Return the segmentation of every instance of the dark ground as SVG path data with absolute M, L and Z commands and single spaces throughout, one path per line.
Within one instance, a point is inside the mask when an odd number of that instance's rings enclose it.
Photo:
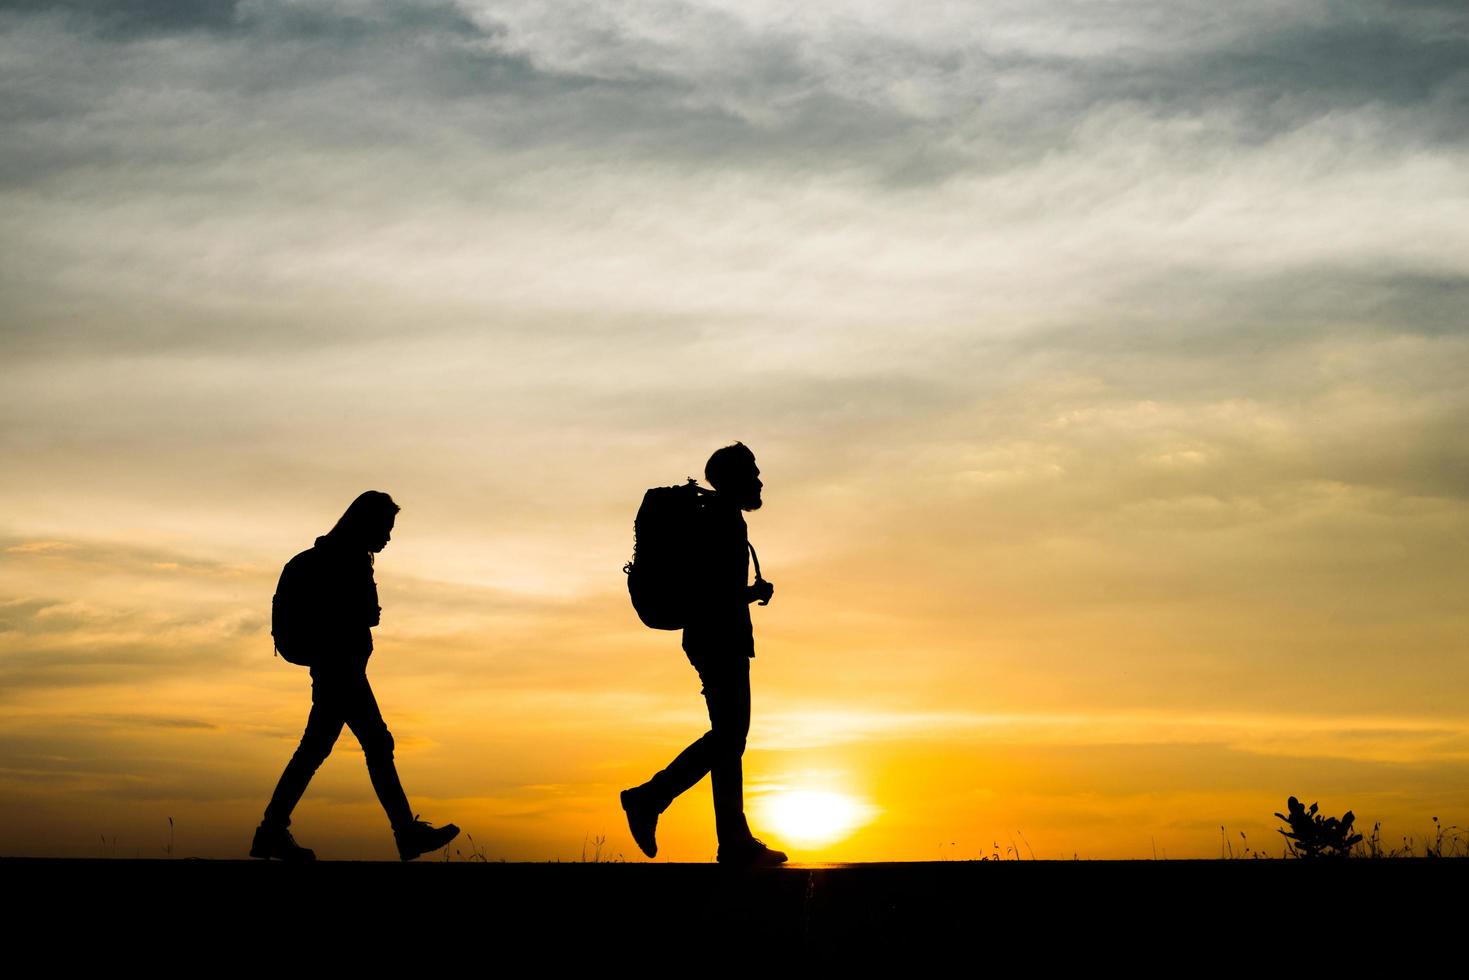
M 306 865 L 242 861 L 0 859 L 0 881 L 11 906 L 4 931 L 22 943 L 43 943 L 80 961 L 117 954 L 252 960 L 291 945 L 307 961 L 341 952 L 356 965 L 451 955 L 624 958 L 686 948 L 705 950 L 696 962 L 716 963 L 756 953 L 798 953 L 840 957 L 932 955 L 942 949 L 989 963 L 1027 957 L 1167 963 L 1173 957 L 1237 955 L 1250 950 L 1296 950 L 1308 964 L 1333 949 L 1335 963 L 1358 952 L 1427 945 L 1445 952 L 1463 945 L 1469 860 L 1394 859 L 1312 863 L 1296 861 L 957 862 L 794 867 L 741 873 L 713 865 L 320 862 Z

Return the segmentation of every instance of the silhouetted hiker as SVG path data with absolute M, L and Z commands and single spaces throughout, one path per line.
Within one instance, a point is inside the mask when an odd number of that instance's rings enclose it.
M 760 577 L 757 559 L 755 585 L 748 584 L 750 550 L 743 512 L 760 508 L 762 484 L 753 454 L 741 442 L 715 451 L 706 464 L 705 475 L 714 492 L 703 491 L 691 481 L 684 487 L 650 489 L 638 516 L 638 553 L 628 567 L 630 592 L 644 622 L 657 628 L 683 628 L 683 649 L 700 677 L 712 727 L 646 783 L 620 793 L 634 841 L 649 858 L 657 855 L 656 828 L 659 815 L 683 792 L 711 774 L 720 863 L 749 866 L 781 864 L 788 859 L 784 853 L 767 847 L 750 833 L 743 808 L 742 759 L 750 722 L 750 661 L 754 654 L 749 603 L 768 604 L 774 587 Z
M 345 723 L 362 746 L 372 784 L 393 828 L 400 857 L 406 861 L 445 845 L 460 832 L 453 823 L 437 829 L 413 814 L 394 766 L 394 741 L 382 717 L 365 672 L 372 649 L 371 628 L 379 624 L 380 608 L 373 573 L 373 555 L 387 546 L 399 507 L 385 492 L 367 491 L 356 498 L 331 530 L 285 565 L 274 601 L 273 630 L 277 650 L 291 663 L 309 666 L 312 682 L 312 706 L 302 739 L 278 783 L 250 848 L 251 857 L 314 861 L 314 852 L 297 844 L 288 830 L 291 814 L 315 772 L 330 753 Z

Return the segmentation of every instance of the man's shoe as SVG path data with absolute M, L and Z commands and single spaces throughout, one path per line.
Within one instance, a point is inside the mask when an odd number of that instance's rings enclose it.
M 270 828 L 263 824 L 256 829 L 249 855 L 254 858 L 267 859 L 275 858 L 286 861 L 315 861 L 314 851 L 297 844 L 287 828 Z
M 657 847 L 655 835 L 659 812 L 656 808 L 646 805 L 641 799 L 637 789 L 623 790 L 620 796 L 621 804 L 626 814 L 630 831 L 635 842 L 645 855 L 650 858 L 656 857 Z
M 394 830 L 394 834 L 401 860 L 410 861 L 424 854 L 441 848 L 458 836 L 460 829 L 452 823 L 436 828 L 426 821 L 421 820 L 415 815 L 414 821 L 405 827 Z
M 785 853 L 768 847 L 761 841 L 752 837 L 746 843 L 731 848 L 721 847 L 716 857 L 717 863 L 743 867 L 769 867 L 778 866 L 787 862 L 788 858 Z

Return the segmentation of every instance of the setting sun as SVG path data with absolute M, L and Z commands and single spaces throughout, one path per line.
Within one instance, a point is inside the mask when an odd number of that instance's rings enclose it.
M 770 826 L 784 839 L 803 845 L 824 845 L 840 841 L 871 820 L 876 812 L 876 808 L 845 795 L 828 791 L 794 790 L 773 793 L 762 802 L 763 822 Z

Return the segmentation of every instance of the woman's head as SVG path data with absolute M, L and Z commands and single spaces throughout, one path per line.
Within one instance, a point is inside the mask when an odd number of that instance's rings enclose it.
M 371 490 L 363 493 L 354 500 L 329 532 L 329 536 L 372 553 L 380 552 L 388 543 L 399 507 L 387 493 Z

